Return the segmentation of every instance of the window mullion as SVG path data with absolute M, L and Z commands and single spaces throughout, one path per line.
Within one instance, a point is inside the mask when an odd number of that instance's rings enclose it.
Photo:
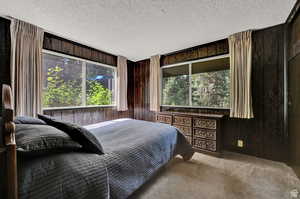
M 82 106 L 86 106 L 86 62 L 82 62 Z
M 192 63 L 189 63 L 189 106 L 192 106 Z

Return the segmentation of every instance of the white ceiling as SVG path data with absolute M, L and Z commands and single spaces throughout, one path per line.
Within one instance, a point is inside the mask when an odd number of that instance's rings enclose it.
M 225 38 L 230 34 L 249 29 L 256 29 L 283 23 L 286 19 L 296 0 L 0 0 L 0 15 L 8 15 L 26 21 L 39 26 L 50 32 L 87 45 L 113 54 L 126 56 L 129 59 L 135 61 L 147 58 L 156 54 L 162 54 Z

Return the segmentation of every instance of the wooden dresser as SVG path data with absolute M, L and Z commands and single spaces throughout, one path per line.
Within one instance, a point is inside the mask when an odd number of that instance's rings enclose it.
M 192 145 L 195 151 L 209 154 L 217 156 L 220 156 L 222 148 L 221 145 L 221 120 L 224 115 L 214 114 L 206 114 L 171 112 L 159 112 L 156 116 L 156 120 L 157 122 L 169 124 L 177 128 L 184 134 L 187 139 Z

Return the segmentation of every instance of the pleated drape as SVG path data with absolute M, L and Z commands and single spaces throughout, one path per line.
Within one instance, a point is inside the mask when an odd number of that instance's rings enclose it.
M 230 75 L 231 79 L 230 98 L 230 117 L 237 118 L 245 118 L 249 119 L 254 117 L 253 113 L 252 100 L 251 76 L 252 74 L 252 30 L 243 32 L 232 35 L 228 39 L 229 43 L 230 59 Z
M 44 31 L 40 28 L 22 21 L 13 18 L 11 25 L 11 83 L 14 102 L 15 115 L 27 116 L 31 116 L 35 117 L 37 114 L 42 112 L 42 88 L 43 84 L 42 79 L 42 52 Z
M 160 112 L 160 90 L 161 89 L 160 84 L 161 79 L 160 68 L 160 55 L 154 55 L 156 56 L 151 56 L 150 61 L 150 78 L 149 82 L 150 86 L 150 111 Z
M 118 56 L 117 61 L 117 83 L 116 96 L 116 100 L 117 110 L 120 111 L 126 111 L 128 110 L 127 93 L 127 86 L 128 82 L 127 77 L 127 60 L 126 58 L 122 56 Z

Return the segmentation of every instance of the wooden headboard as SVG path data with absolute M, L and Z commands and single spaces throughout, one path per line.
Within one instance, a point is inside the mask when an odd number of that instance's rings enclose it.
M 4 197 L 8 199 L 17 199 L 18 197 L 17 184 L 18 186 L 17 175 L 17 159 L 16 152 L 15 129 L 15 125 L 13 121 L 14 119 L 14 114 L 11 88 L 7 85 L 3 85 L 2 90 L 2 95 L 3 111 L 2 118 L 3 116 L 2 137 L 3 141 L 4 161 L 5 172 L 4 187 Z

